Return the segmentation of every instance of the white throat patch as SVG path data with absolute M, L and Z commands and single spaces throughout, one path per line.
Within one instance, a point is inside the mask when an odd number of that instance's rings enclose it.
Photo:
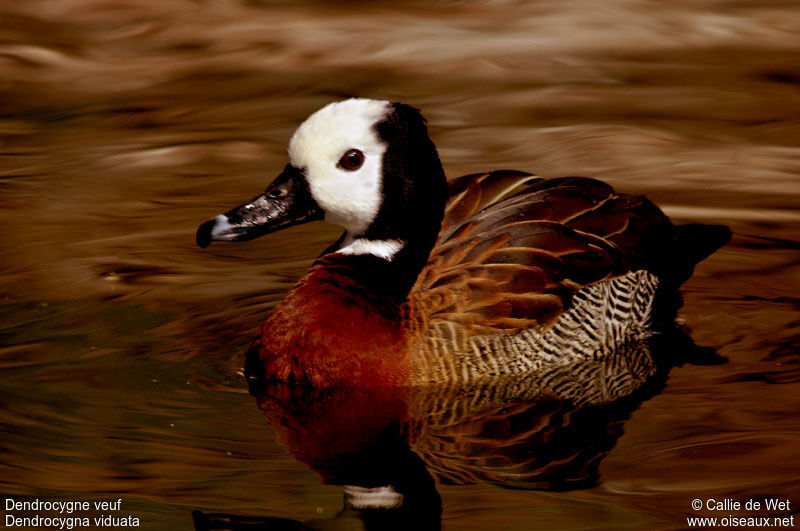
M 400 239 L 378 240 L 373 240 L 365 238 L 360 238 L 352 239 L 348 236 L 340 248 L 335 252 L 348 255 L 371 255 L 391 261 L 394 257 L 404 246 L 406 242 Z
M 390 485 L 372 488 L 350 485 L 344 485 L 343 489 L 345 496 L 346 503 L 350 506 L 356 509 L 388 509 L 400 507 L 403 503 L 404 495 L 398 492 Z
M 390 111 L 390 102 L 365 99 L 351 99 L 330 104 L 311 115 L 295 132 L 289 144 L 289 157 L 292 165 L 303 170 L 312 196 L 325 213 L 325 221 L 344 227 L 350 234 L 357 235 L 364 232 L 376 217 L 382 203 L 382 166 L 386 145 L 378 136 L 375 127 Z M 339 159 L 350 149 L 357 149 L 364 154 L 363 166 L 351 172 L 338 166 Z

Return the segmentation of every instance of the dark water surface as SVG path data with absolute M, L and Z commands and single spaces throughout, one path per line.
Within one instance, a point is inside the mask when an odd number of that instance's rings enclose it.
M 34 0 L 23 2 L 0 3 L 0 206 L 2 229 L 0 292 L 0 493 L 17 498 L 116 499 L 148 529 L 191 529 L 191 511 L 325 520 L 342 508 L 342 487 L 323 484 L 320 476 L 290 454 L 291 436 L 271 426 L 284 414 L 253 399 L 241 374 L 244 351 L 265 315 L 339 230 L 321 223 L 295 228 L 246 244 L 194 247 L 196 225 L 262 190 L 286 163 L 285 147 L 292 131 L 310 112 L 333 100 L 353 95 L 405 101 L 423 110 L 449 176 L 497 168 L 517 168 L 545 176 L 580 175 L 603 178 L 621 191 L 647 194 L 678 222 L 726 223 L 735 231 L 732 243 L 701 264 L 683 290 L 686 303 L 680 313 L 695 341 L 729 359 L 726 365 L 684 365 L 671 371 L 664 390 L 618 417 L 612 442 L 600 449 L 599 476 L 578 490 L 508 489 L 483 476 L 466 485 L 438 484 L 446 529 L 683 529 L 692 499 L 779 496 L 800 505 L 800 65 L 800 7 L 784 1 L 610 2 L 483 2 L 301 3 L 235 0 Z

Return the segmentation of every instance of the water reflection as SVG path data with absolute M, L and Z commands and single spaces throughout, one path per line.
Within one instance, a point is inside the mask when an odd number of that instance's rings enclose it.
M 249 389 L 279 440 L 295 458 L 312 468 L 325 484 L 342 485 L 343 507 L 333 519 L 300 521 L 280 518 L 257 518 L 227 514 L 194 512 L 196 530 L 292 529 L 441 529 L 442 503 L 436 485 L 486 482 L 513 489 L 568 490 L 590 488 L 598 482 L 598 465 L 618 441 L 632 412 L 663 388 L 671 367 L 682 363 L 711 364 L 725 362 L 711 348 L 696 346 L 685 331 L 677 329 L 647 340 L 613 357 L 586 362 L 587 367 L 568 366 L 559 374 L 549 374 L 550 386 L 543 387 L 541 374 L 503 378 L 492 377 L 469 387 L 435 386 L 373 390 L 357 388 L 318 389 L 262 380 L 251 358 L 247 361 Z

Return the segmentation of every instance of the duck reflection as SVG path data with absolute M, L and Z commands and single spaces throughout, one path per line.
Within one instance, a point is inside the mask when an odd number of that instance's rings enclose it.
M 623 433 L 623 424 L 642 402 L 661 391 L 672 366 L 686 362 L 704 364 L 724 362 L 709 348 L 696 346 L 686 333 L 676 331 L 646 338 L 610 359 L 593 360 L 525 378 L 488 378 L 469 386 L 433 386 L 374 390 L 355 388 L 317 389 L 265 380 L 259 373 L 257 364 L 247 364 L 250 390 L 274 430 L 291 455 L 318 473 L 324 484 L 342 485 L 344 498 L 343 509 L 333 519 L 300 521 L 277 518 L 254 518 L 223 514 L 194 513 L 197 530 L 292 529 L 441 529 L 442 504 L 436 485 L 487 482 L 506 488 L 560 490 L 590 488 L 598 481 L 598 466 Z

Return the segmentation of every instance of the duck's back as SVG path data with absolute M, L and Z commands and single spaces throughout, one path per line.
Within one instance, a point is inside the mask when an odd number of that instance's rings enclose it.
M 593 179 L 574 177 L 543 180 L 520 172 L 504 171 L 464 176 L 450 183 L 450 196 L 438 241 L 409 298 L 411 321 L 422 347 L 415 359 L 414 379 L 417 383 L 442 382 L 464 383 L 501 375 L 537 372 L 546 383 L 550 374 L 556 375 L 546 387 L 563 397 L 588 391 L 569 388 L 569 380 L 562 377 L 564 365 L 593 370 L 588 361 L 614 359 L 621 365 L 611 385 L 623 388 L 638 385 L 653 369 L 638 356 L 629 355 L 643 349 L 646 340 L 664 321 L 670 321 L 676 308 L 677 287 L 690 275 L 694 264 L 727 242 L 730 234 L 727 228 L 716 226 L 676 226 L 647 198 L 616 193 L 609 185 Z M 657 310 L 659 300 L 668 310 Z

